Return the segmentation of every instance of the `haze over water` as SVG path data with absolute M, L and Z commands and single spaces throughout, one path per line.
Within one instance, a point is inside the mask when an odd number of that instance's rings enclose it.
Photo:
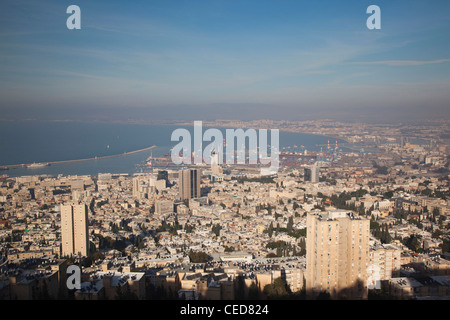
M 90 158 L 121 154 L 155 145 L 153 150 L 112 158 L 60 164 L 35 169 L 21 168 L 11 169 L 2 173 L 12 176 L 32 175 L 37 174 L 64 175 L 109 173 L 135 173 L 135 165 L 143 162 L 151 155 L 157 157 L 169 153 L 171 148 L 179 142 L 171 142 L 171 134 L 179 126 L 161 125 L 146 125 L 102 123 L 26 121 L 16 121 L 12 122 L 0 122 L 0 150 L 2 150 L 0 158 L 0 165 L 5 165 L 29 163 L 39 163 Z M 328 144 L 328 140 L 334 145 L 336 139 L 315 135 L 286 132 L 280 132 L 280 148 L 297 145 L 303 145 L 309 151 L 320 151 L 320 145 Z M 189 131 L 192 127 L 185 126 Z M 204 142 L 204 147 L 210 143 Z M 344 141 L 338 140 L 339 144 Z

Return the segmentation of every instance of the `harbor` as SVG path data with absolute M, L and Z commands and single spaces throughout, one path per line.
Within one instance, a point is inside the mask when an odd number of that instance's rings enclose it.
M 117 154 L 97 157 L 97 156 L 89 158 L 80 159 L 66 160 L 56 161 L 41 163 L 16 164 L 10 165 L 4 165 L 0 168 L 3 170 L 25 167 L 31 169 L 36 168 L 40 168 L 51 165 L 60 164 L 80 162 L 105 159 L 118 157 L 125 156 L 142 152 L 148 151 L 157 147 L 154 145 L 149 147 L 120 154 Z

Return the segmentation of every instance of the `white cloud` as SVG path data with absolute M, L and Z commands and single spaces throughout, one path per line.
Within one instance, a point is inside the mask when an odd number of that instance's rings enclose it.
M 360 62 L 354 62 L 349 64 L 360 65 L 377 65 L 398 66 L 419 66 L 433 64 L 438 64 L 443 63 L 450 62 L 450 59 L 439 59 L 435 60 L 386 60 L 382 61 Z

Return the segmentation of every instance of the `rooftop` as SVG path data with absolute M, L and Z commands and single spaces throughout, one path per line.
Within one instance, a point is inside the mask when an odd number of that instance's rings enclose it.
M 423 286 L 422 283 L 421 283 L 413 278 L 407 277 L 403 277 L 399 278 L 392 278 L 390 281 L 395 284 L 401 287 L 412 287 L 414 288 Z

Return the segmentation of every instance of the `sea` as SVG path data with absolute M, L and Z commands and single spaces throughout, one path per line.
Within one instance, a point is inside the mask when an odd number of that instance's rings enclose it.
M 131 174 L 138 172 L 138 165 L 144 163 L 149 156 L 160 157 L 170 153 L 170 149 L 178 143 L 171 141 L 172 132 L 179 128 L 185 128 L 192 132 L 193 126 L 156 125 L 119 123 L 91 122 L 23 120 L 25 121 L 0 121 L 0 166 L 19 164 L 41 163 L 92 158 L 121 154 L 121 156 L 103 159 L 97 159 L 79 162 L 60 163 L 38 168 L 18 167 L 0 172 L 12 177 L 35 175 L 67 176 L 72 175 L 96 175 L 100 173 Z M 334 147 L 336 139 L 317 135 L 279 131 L 280 150 L 298 150 L 302 146 L 309 151 L 318 151 L 329 143 Z M 126 155 L 122 154 L 150 147 L 155 145 L 154 149 Z M 338 145 L 345 142 L 338 139 Z M 205 147 L 210 142 L 203 142 Z M 217 128 L 225 132 L 225 128 Z M 208 128 L 204 127 L 203 132 Z

